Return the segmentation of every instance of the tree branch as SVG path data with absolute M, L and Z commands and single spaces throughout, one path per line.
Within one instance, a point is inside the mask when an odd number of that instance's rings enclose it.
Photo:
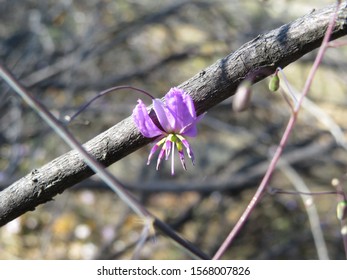
M 252 77 L 256 83 L 274 72 L 277 67 L 284 67 L 319 46 L 322 40 L 330 18 L 335 9 L 333 5 L 309 14 L 279 28 L 262 35 L 247 43 L 237 50 L 197 74 L 179 86 L 188 92 L 193 98 L 198 114 L 202 113 L 229 97 L 233 95 L 240 82 L 248 77 Z M 4 190 L 0 194 L 0 226 L 1 226 L 37 206 L 50 200 L 56 195 L 93 174 L 92 170 L 84 162 L 77 151 L 70 151 L 38 169 L 34 170 Z M 104 165 L 108 166 L 152 141 L 143 137 L 136 128 L 131 118 L 129 117 L 87 142 L 84 146 L 87 151 Z M 331 38 L 335 39 L 347 35 L 347 2 L 343 2 L 338 14 L 338 20 Z

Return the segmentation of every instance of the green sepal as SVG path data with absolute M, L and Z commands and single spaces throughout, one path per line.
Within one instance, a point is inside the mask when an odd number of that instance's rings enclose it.
M 337 205 L 337 218 L 341 221 L 345 219 L 346 219 L 347 215 L 347 201 L 340 201 Z
M 178 150 L 178 151 L 182 151 L 183 149 L 183 144 L 182 143 L 178 138 L 176 142 L 176 146 Z
M 278 90 L 280 85 L 280 80 L 277 74 L 276 74 L 272 76 L 269 83 L 269 87 L 270 91 L 273 91 L 274 92 Z

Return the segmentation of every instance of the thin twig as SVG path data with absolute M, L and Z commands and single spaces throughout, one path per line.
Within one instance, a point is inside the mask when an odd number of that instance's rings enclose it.
M 301 195 L 308 196 L 312 196 L 329 195 L 343 195 L 343 194 L 336 191 L 322 191 L 318 192 L 302 191 L 290 191 L 284 190 L 268 187 L 269 194 L 273 195 L 278 194 L 296 195 L 300 194 Z M 283 162 L 283 160 L 280 161 Z M 288 164 L 287 162 L 286 164 Z

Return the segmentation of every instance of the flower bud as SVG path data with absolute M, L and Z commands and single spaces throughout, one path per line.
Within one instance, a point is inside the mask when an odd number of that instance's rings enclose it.
M 333 178 L 331 182 L 332 186 L 336 187 L 339 186 L 340 182 L 341 181 L 337 178 Z
M 347 201 L 340 201 L 337 205 L 337 218 L 341 221 L 345 219 L 346 219 L 347 215 Z
M 238 87 L 234 97 L 232 105 L 233 111 L 238 112 L 240 112 L 246 110 L 249 106 L 250 103 L 252 90 L 251 89 L 252 84 L 251 83 L 249 80 L 244 80 Z
M 273 91 L 274 92 L 278 90 L 280 85 L 280 80 L 276 72 L 271 78 L 269 83 L 269 87 L 270 91 Z

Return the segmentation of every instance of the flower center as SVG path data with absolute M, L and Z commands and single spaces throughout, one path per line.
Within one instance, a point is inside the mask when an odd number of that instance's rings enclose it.
M 183 151 L 183 144 L 181 140 L 179 139 L 181 138 L 185 139 L 180 135 L 178 135 L 174 133 L 169 134 L 166 138 L 166 141 L 165 142 L 169 141 L 170 142 L 175 144 L 177 149 L 179 152 Z

